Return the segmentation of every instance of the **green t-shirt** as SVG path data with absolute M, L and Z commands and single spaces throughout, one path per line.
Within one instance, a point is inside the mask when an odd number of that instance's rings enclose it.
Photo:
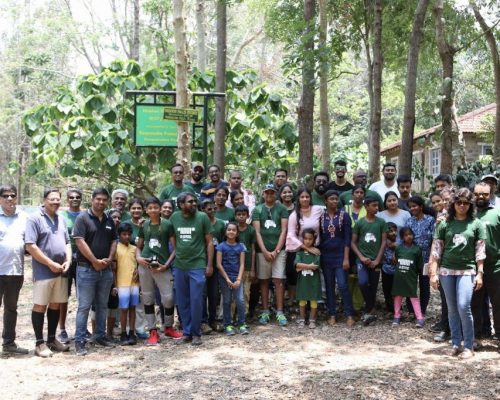
M 132 234 L 130 239 L 130 243 L 134 245 L 138 244 L 137 243 L 138 235 L 139 235 L 140 225 L 135 224 L 131 221 L 129 221 L 129 222 L 132 227 Z
M 340 194 L 338 207 L 344 207 L 350 204 L 352 200 L 352 190 L 350 190 Z M 379 210 L 380 211 L 384 210 L 384 204 L 382 199 L 378 193 L 374 191 L 367 189 L 365 193 L 365 198 L 368 197 L 373 197 L 377 199 L 378 200 Z
M 221 220 L 226 224 L 230 221 L 234 221 L 235 216 L 234 211 L 235 210 L 229 207 L 227 207 L 223 210 L 225 211 L 216 211 L 215 214 L 216 218 L 220 219 Z
M 198 182 L 200 183 L 194 184 L 190 181 L 186 181 L 185 183 L 184 181 L 184 185 L 191 187 L 196 194 L 198 199 L 200 196 L 202 187 L 206 184 L 202 181 Z
M 242 231 L 242 230 L 238 229 L 238 237 L 240 242 L 244 244 L 248 251 L 245 253 L 245 271 L 251 271 L 252 251 L 252 247 L 256 242 L 256 236 L 254 227 L 248 224 L 246 229 Z
M 320 273 L 320 269 L 319 268 L 313 271 L 298 272 L 296 294 L 296 299 L 300 301 L 322 300 L 322 293 Z M 294 262 L 295 266 L 299 263 L 309 264 L 313 263 L 319 266 L 320 264 L 320 256 L 315 255 L 304 251 L 298 251 Z
M 226 225 L 224 221 L 220 219 L 216 218 L 215 223 L 212 224 L 212 230 L 213 240 L 214 246 L 216 246 L 224 241 L 225 231 L 225 227 Z
M 255 207 L 252 213 L 252 221 L 260 221 L 260 232 L 265 248 L 269 251 L 274 251 L 278 243 L 281 232 L 281 219 L 288 219 L 288 212 L 285 206 L 280 203 L 275 203 L 270 209 L 264 204 L 260 204 Z M 256 252 L 261 252 L 261 249 L 257 247 Z
M 72 212 L 69 210 L 65 210 L 60 213 L 60 214 L 64 219 L 66 223 L 67 228 L 70 239 L 71 246 L 73 254 L 73 258 L 77 257 L 76 256 L 77 249 L 75 241 L 72 234 L 74 225 L 75 222 L 77 217 L 81 212 L 82 211 L 76 212 Z
M 482 211 L 478 211 L 477 216 L 484 225 L 486 233 L 486 259 L 484 263 L 484 271 L 486 275 L 496 273 L 500 273 L 500 208 L 492 208 Z
M 474 269 L 476 264 L 475 259 L 475 248 L 477 240 L 486 240 L 486 235 L 484 227 L 479 219 L 473 219 L 444 221 L 438 224 L 435 232 L 434 239 L 444 241 L 444 247 L 440 265 L 446 268 L 460 270 Z
M 154 255 L 156 255 L 158 260 L 161 264 L 165 264 L 170 255 L 169 248 L 169 238 L 170 224 L 169 220 L 161 218 L 160 224 L 152 224 L 148 218 L 144 223 L 143 226 L 139 228 L 138 237 L 144 239 L 144 244 L 140 255 L 144 258 L 149 258 Z
M 324 197 L 320 196 L 317 192 L 313 190 L 312 192 L 311 199 L 312 205 L 314 205 L 321 206 L 326 208 L 325 201 Z
M 358 239 L 357 246 L 362 254 L 372 260 L 375 260 L 378 254 L 382 244 L 382 234 L 387 232 L 387 225 L 385 221 L 379 217 L 375 217 L 374 221 L 370 222 L 363 218 L 359 219 L 353 228 L 353 234 L 357 234 Z
M 179 194 L 183 192 L 187 192 L 196 195 L 196 194 L 192 187 L 189 186 L 184 183 L 181 188 L 177 188 L 174 184 L 171 184 L 163 188 L 159 195 L 159 199 L 162 201 L 168 199 L 173 201 L 174 202 L 174 206 L 177 207 L 176 200 Z
M 404 245 L 399 245 L 395 251 L 395 257 L 397 261 L 396 268 L 393 280 L 392 291 L 393 296 L 413 297 L 417 297 L 417 287 L 418 273 L 423 269 L 423 260 L 422 251 L 418 246 L 414 245 L 408 247 Z
M 200 269 L 205 269 L 207 262 L 205 235 L 212 234 L 212 225 L 207 215 L 201 212 L 197 212 L 191 217 L 185 218 L 181 211 L 175 211 L 170 218 L 170 234 L 175 236 L 175 244 L 176 258 L 174 263 L 175 267 L 183 270 Z

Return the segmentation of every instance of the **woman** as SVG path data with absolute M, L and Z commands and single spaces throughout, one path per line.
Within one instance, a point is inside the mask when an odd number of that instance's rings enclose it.
M 234 209 L 239 205 L 244 205 L 244 196 L 242 191 L 240 190 L 233 190 L 230 194 L 230 199 L 233 210 Z
M 429 263 L 430 252 L 435 223 L 435 218 L 424 213 L 425 204 L 421 196 L 412 196 L 408 201 L 408 206 L 410 210 L 411 217 L 406 221 L 406 227 L 411 228 L 414 234 L 414 242 L 422 251 L 422 256 L 424 265 Z M 419 271 L 419 276 L 420 304 L 422 313 L 425 316 L 430 297 L 430 286 L 428 274 L 423 275 L 423 271 Z M 409 301 L 406 303 L 411 313 L 413 310 Z
M 286 207 L 289 213 L 289 215 L 294 211 L 295 207 L 295 198 L 293 189 L 291 185 L 287 183 L 284 183 L 280 188 L 278 197 L 280 202 Z
M 224 186 L 216 190 L 214 200 L 215 198 L 216 211 L 215 216 L 226 224 L 230 221 L 234 220 L 234 210 L 226 206 L 226 202 L 229 196 L 229 189 L 225 186 Z
M 301 249 L 306 251 L 315 255 L 320 255 L 320 251 L 315 247 L 306 247 L 301 240 L 304 228 L 312 228 L 316 233 L 317 240 L 315 245 L 319 244 L 319 238 L 320 218 L 323 212 L 323 207 L 312 205 L 311 192 L 305 188 L 300 188 L 297 193 L 297 202 L 295 206 L 295 210 L 291 213 L 288 222 L 288 228 L 286 240 L 287 261 L 291 264 L 290 279 L 287 280 L 288 284 L 288 292 L 290 301 L 294 301 L 297 279 L 297 273 L 294 266 L 296 252 Z
M 143 214 L 144 216 L 144 207 L 142 202 L 139 198 L 135 198 L 130 201 L 129 206 L 129 212 L 131 216 L 130 222 L 132 226 L 132 235 L 129 242 L 135 245 L 137 240 L 139 230 L 141 226 L 144 221 Z
M 162 218 L 169 219 L 173 213 L 175 209 L 175 206 L 172 200 L 168 199 L 166 199 L 161 202 L 161 210 L 160 210 Z
M 351 219 L 353 226 L 357 220 L 366 216 L 366 211 L 363 204 L 365 195 L 367 190 L 362 186 L 356 183 L 352 190 L 352 199 L 351 204 L 346 205 L 345 208 L 346 211 L 349 215 Z
M 326 290 L 327 306 L 329 314 L 328 324 L 331 326 L 335 325 L 337 321 L 335 285 L 337 284 L 342 296 L 342 300 L 347 321 L 349 327 L 353 326 L 355 322 L 353 318 L 354 312 L 352 301 L 352 297 L 348 285 L 348 274 L 350 267 L 349 257 L 351 236 L 351 219 L 345 210 L 337 208 L 339 200 L 339 193 L 334 190 L 328 190 L 325 194 L 325 203 L 326 207 L 320 220 L 320 235 L 321 265 L 323 272 Z
M 437 289 L 440 283 L 443 287 L 448 308 L 448 317 L 451 330 L 452 348 L 450 355 L 465 359 L 473 356 L 474 327 L 472 314 L 470 305 L 473 291 L 481 289 L 483 282 L 483 267 L 485 256 L 485 229 L 479 220 L 474 217 L 473 193 L 468 188 L 460 188 L 452 198 L 449 205 L 447 218 L 437 226 L 431 252 L 432 259 L 429 270 L 431 288 Z M 460 348 L 463 337 L 464 349 Z M 438 262 L 440 268 L 437 272 Z
M 390 191 L 385 194 L 384 200 L 384 204 L 385 210 L 381 211 L 376 216 L 383 219 L 387 222 L 391 222 L 395 223 L 398 228 L 397 242 L 400 243 L 400 238 L 399 233 L 401 229 L 405 226 L 407 221 L 411 216 L 409 212 L 399 208 L 398 199 L 398 195 L 394 191 Z

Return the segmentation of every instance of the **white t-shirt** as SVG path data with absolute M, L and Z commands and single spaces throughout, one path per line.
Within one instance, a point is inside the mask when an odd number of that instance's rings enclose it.
M 398 181 L 394 180 L 394 184 L 390 187 L 386 186 L 383 180 L 380 180 L 370 185 L 369 189 L 378 193 L 382 199 L 383 201 L 385 197 L 386 192 L 393 191 L 397 194 L 398 198 L 400 197 L 400 194 L 397 187 L 397 182 Z

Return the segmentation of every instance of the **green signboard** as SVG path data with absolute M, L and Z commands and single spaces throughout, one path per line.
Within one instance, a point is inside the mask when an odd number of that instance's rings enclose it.
M 160 106 L 152 105 L 136 104 L 136 146 L 141 146 L 145 147 L 150 146 L 177 147 L 177 123 L 174 121 L 164 119 L 164 107 Z
M 164 107 L 164 112 L 163 117 L 165 120 L 169 120 L 187 122 L 194 122 L 194 123 L 198 122 L 198 110 L 194 109 L 184 108 L 168 107 Z

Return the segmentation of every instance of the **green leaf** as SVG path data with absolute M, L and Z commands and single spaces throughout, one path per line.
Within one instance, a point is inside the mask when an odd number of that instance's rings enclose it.
M 78 139 L 74 139 L 76 140 L 71 141 L 70 145 L 72 149 L 76 150 L 76 149 L 80 148 L 83 144 L 82 140 Z
M 124 130 L 119 130 L 117 133 L 118 137 L 122 139 L 123 140 L 125 140 L 128 136 L 128 131 Z
M 119 157 L 120 158 L 118 154 L 110 154 L 106 159 L 108 164 L 112 167 L 116 165 L 119 161 Z

